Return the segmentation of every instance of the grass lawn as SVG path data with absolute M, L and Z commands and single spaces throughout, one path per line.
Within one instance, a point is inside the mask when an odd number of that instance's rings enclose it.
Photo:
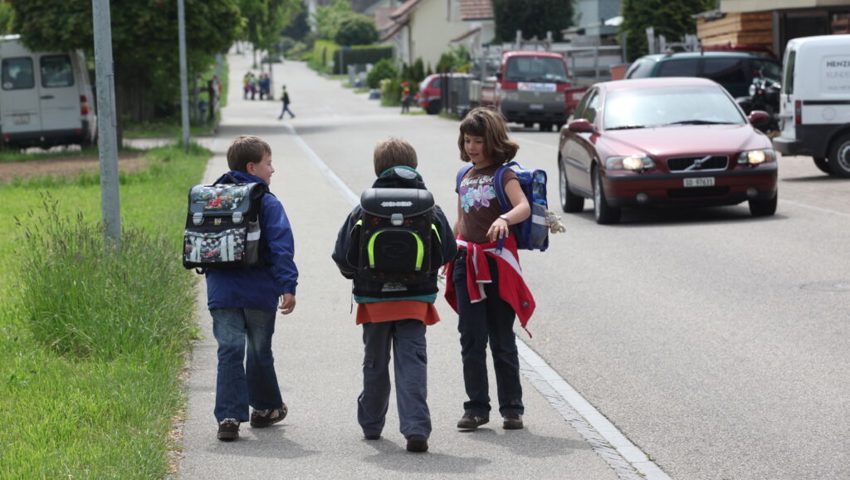
M 59 214 L 69 219 L 67 230 L 76 233 L 80 214 L 83 224 L 95 225 L 101 218 L 99 182 L 83 176 L 80 180 L 64 183 L 26 182 L 16 185 L 0 185 L 0 200 L 9 214 L 0 216 L 0 329 L 0 425 L 0 478 L 162 478 L 169 473 L 169 452 L 177 447 L 169 438 L 173 420 L 185 403 L 179 376 L 193 333 L 194 274 L 179 267 L 160 269 L 163 281 L 134 278 L 150 275 L 146 268 L 126 268 L 117 285 L 114 278 L 97 278 L 104 258 L 89 259 L 71 243 L 69 259 L 60 256 L 64 241 L 48 245 L 24 236 L 24 230 L 55 221 L 45 213 L 44 203 L 55 204 Z M 145 267 L 154 262 L 132 248 L 131 238 L 143 237 L 157 239 L 140 243 L 160 249 L 152 252 L 165 265 L 178 265 L 188 188 L 199 181 L 211 152 L 195 147 L 188 155 L 175 146 L 149 151 L 150 165 L 140 172 L 122 176 L 121 197 L 122 225 L 127 229 L 124 259 Z M 153 341 L 143 349 L 129 343 L 108 352 L 98 352 L 99 341 L 91 352 L 68 351 L 61 348 L 72 337 L 87 339 L 96 337 L 69 319 L 74 310 L 83 310 L 98 322 L 99 334 L 122 338 L 141 328 L 154 337 L 163 333 L 155 328 L 162 316 L 174 321 L 168 342 Z M 151 293 L 169 299 L 168 305 L 153 304 Z M 49 272 L 33 271 L 25 266 L 50 265 Z M 43 289 L 33 287 L 58 278 L 63 281 Z M 38 323 L 56 331 L 55 335 L 34 328 Z M 122 283 L 133 285 L 131 292 L 122 292 Z M 91 256 L 110 255 L 100 248 Z M 128 305 L 133 306 L 133 315 L 126 314 Z

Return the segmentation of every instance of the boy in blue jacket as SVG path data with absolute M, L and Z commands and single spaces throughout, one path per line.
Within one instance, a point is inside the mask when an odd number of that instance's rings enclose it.
M 287 413 L 287 407 L 282 399 L 275 371 L 272 350 L 272 337 L 275 325 L 276 309 L 286 316 L 294 310 L 298 273 L 294 260 L 294 241 L 290 224 L 281 202 L 271 192 L 262 196 L 260 219 L 260 256 L 263 261 L 259 266 L 241 269 L 208 269 L 206 273 L 208 305 L 213 321 L 213 330 L 218 346 L 215 416 L 218 422 L 217 438 L 225 442 L 238 439 L 240 422 L 249 421 L 249 405 L 254 408 L 250 416 L 250 425 L 255 428 L 267 427 L 283 420 Z M 271 148 L 266 142 L 255 136 L 240 136 L 233 141 L 227 152 L 228 165 L 231 170 L 215 183 L 262 183 L 268 185 L 275 170 L 272 165 Z

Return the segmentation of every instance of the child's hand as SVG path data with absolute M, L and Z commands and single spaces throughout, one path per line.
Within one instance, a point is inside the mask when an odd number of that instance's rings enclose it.
M 295 307 L 296 303 L 295 295 L 287 293 L 280 296 L 279 310 L 285 315 L 292 313 Z
M 491 225 L 487 233 L 487 237 L 491 242 L 495 242 L 500 239 L 507 238 L 509 234 L 509 229 L 508 222 L 504 219 L 500 217 L 495 220 Z

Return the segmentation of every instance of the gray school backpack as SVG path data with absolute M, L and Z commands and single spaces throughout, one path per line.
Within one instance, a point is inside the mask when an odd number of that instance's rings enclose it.
M 200 273 L 209 268 L 241 268 L 254 266 L 260 263 L 259 247 L 260 237 L 260 217 L 262 197 L 269 192 L 267 185 L 260 183 L 234 183 L 230 184 L 198 185 L 191 187 L 188 196 L 188 210 L 184 236 L 183 264 L 186 269 L 198 268 Z

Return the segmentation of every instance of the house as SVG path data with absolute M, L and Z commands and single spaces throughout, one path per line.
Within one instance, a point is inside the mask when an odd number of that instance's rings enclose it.
M 799 37 L 845 33 L 850 33 L 850 6 L 846 1 L 824 0 L 775 0 L 771 2 L 762 2 L 750 0 L 720 0 L 720 9 L 700 14 L 697 20 L 697 33 L 702 45 L 744 45 L 760 47 L 771 51 L 781 58 L 788 40 Z
M 407 0 L 388 15 L 393 24 L 381 34 L 381 40 L 394 46 L 397 60 L 411 65 L 416 59 L 421 58 L 426 65 L 435 66 L 443 53 L 447 51 L 451 41 L 467 33 L 470 29 L 467 23 L 462 20 L 460 10 L 461 0 Z
M 495 24 L 492 4 L 492 0 L 460 0 L 460 18 L 467 26 L 467 30 L 459 36 L 451 39 L 451 44 L 464 45 L 474 58 L 481 56 L 481 53 L 484 46 L 490 44 L 495 36 Z

